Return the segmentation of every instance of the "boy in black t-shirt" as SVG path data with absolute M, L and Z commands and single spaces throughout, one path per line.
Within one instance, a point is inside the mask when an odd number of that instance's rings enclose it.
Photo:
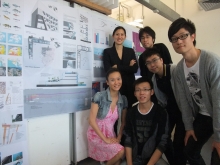
M 153 89 L 153 85 L 151 81 L 147 77 L 143 77 L 136 80 L 134 84 L 135 89 L 134 94 L 139 102 L 138 104 L 128 110 L 126 120 L 126 124 L 125 128 L 124 133 L 126 137 L 125 142 L 125 149 L 126 153 L 127 165 L 168 165 L 168 163 L 161 157 L 166 148 L 168 136 L 168 116 L 165 110 L 160 106 L 155 104 L 151 101 L 151 97 L 154 93 Z

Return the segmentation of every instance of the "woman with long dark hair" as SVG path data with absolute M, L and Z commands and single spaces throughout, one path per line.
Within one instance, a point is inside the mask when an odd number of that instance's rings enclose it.
M 112 36 L 114 40 L 114 45 L 110 48 L 105 49 L 104 52 L 103 58 L 104 68 L 106 72 L 111 68 L 117 68 L 121 72 L 122 78 L 122 86 L 120 90 L 121 94 L 126 96 L 128 100 L 128 107 L 129 107 L 133 106 L 131 105 L 136 102 L 136 98 L 134 97 L 133 88 L 133 84 L 135 80 L 135 75 L 134 75 L 137 71 L 138 70 L 138 66 L 134 50 L 132 48 L 128 48 L 123 46 L 123 43 L 126 38 L 126 30 L 121 26 L 119 26 L 114 29 Z

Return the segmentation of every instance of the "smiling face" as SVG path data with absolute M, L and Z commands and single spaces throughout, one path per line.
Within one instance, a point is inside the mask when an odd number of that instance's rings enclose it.
M 178 31 L 178 32 L 173 35 L 171 39 L 176 40 L 177 38 L 177 41 L 176 42 L 172 42 L 172 45 L 174 49 L 177 53 L 182 54 L 183 56 L 188 53 L 196 47 L 194 46 L 193 42 L 195 39 L 195 34 L 189 34 L 189 33 L 186 29 L 182 28 Z M 188 34 L 187 36 L 185 35 Z
M 113 37 L 115 44 L 120 45 L 122 45 L 126 37 L 125 31 L 123 29 L 120 29 L 116 30 L 113 36 Z
M 150 34 L 144 33 L 143 34 L 141 37 L 141 42 L 142 46 L 146 49 L 148 48 L 152 48 L 154 44 L 154 38 L 153 40 L 152 36 L 148 35 Z
M 162 73 L 163 75 L 163 59 L 157 55 L 155 55 L 157 54 L 153 55 L 147 58 L 146 61 L 146 66 L 150 72 L 161 75 Z
M 153 89 L 151 89 L 151 87 L 149 83 L 147 82 L 142 82 L 144 83 L 137 84 L 135 87 L 135 89 L 134 94 L 137 99 L 138 100 L 140 104 L 144 104 L 149 102 L 151 101 L 151 97 L 154 93 Z
M 111 92 L 112 91 L 119 91 L 119 89 L 120 89 L 122 85 L 122 81 L 121 74 L 118 72 L 111 72 L 113 73 L 109 74 L 107 81 L 106 81 L 109 86 Z

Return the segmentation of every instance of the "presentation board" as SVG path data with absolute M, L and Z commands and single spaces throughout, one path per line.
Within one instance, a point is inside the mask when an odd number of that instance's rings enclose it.
M 134 48 L 137 54 L 141 49 L 138 37 L 138 29 L 131 27 L 104 15 L 90 10 L 77 9 L 58 5 L 58 3 L 51 1 L 42 1 L 30 0 L 24 3 L 24 33 L 19 35 L 23 40 L 23 56 L 22 67 L 24 82 L 24 117 L 29 118 L 64 113 L 72 113 L 77 111 L 89 109 L 91 104 L 91 97 L 95 86 L 96 92 L 100 90 L 105 82 L 105 75 L 102 58 L 104 49 L 113 45 L 112 33 L 115 27 L 123 25 L 127 32 L 127 36 L 123 46 Z M 99 90 L 96 85 L 97 83 L 101 85 Z
M 138 34 L 138 29 L 125 24 L 97 12 L 84 8 L 74 8 L 62 5 L 55 0 L 0 0 L 0 20 L 1 20 L 0 33 L 0 122 L 2 126 L 0 129 L 0 161 L 2 165 L 28 164 L 27 127 L 27 119 L 58 114 L 71 113 L 79 111 L 88 110 L 91 105 L 91 98 L 96 92 L 104 89 L 105 81 L 105 74 L 102 60 L 103 54 L 103 50 L 113 45 L 112 33 L 115 27 L 122 26 L 126 29 L 126 39 L 123 46 L 133 48 L 138 56 L 143 50 L 139 43 Z

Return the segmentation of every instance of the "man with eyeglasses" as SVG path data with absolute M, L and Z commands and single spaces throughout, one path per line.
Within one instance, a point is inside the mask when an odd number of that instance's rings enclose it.
M 194 23 L 183 18 L 179 18 L 170 25 L 168 32 L 168 37 L 174 49 L 177 53 L 182 54 L 183 58 L 178 64 L 174 72 L 175 84 L 175 94 L 177 103 L 182 113 L 182 117 L 185 127 L 186 132 L 184 141 L 185 145 L 184 152 L 188 160 L 191 165 L 206 165 L 200 153 L 202 148 L 214 132 L 213 150 L 212 154 L 211 165 L 220 165 L 220 57 L 213 53 L 195 47 L 196 43 L 196 29 Z
M 155 104 L 151 101 L 151 97 L 154 93 L 152 81 L 146 77 L 141 77 L 134 82 L 134 90 L 135 88 L 134 94 L 139 102 L 139 103 L 128 110 L 126 117 L 126 123 L 125 127 L 124 132 L 126 138 L 124 143 L 127 163 L 127 165 L 168 165 L 168 163 L 161 157 L 163 153 L 166 149 L 168 136 L 168 116 L 166 111 L 159 105 Z
M 147 50 L 149 48 L 154 48 L 158 49 L 159 53 L 160 53 L 164 63 L 167 64 L 172 64 L 172 61 L 171 56 L 167 47 L 162 43 L 153 44 L 155 43 L 155 41 L 156 35 L 154 30 L 151 27 L 147 26 L 145 27 L 140 29 L 139 32 L 139 39 L 143 47 Z M 141 54 L 139 58 L 140 75 L 143 76 L 148 76 L 146 77 L 151 78 L 153 74 L 151 73 L 145 65 L 145 61 L 143 59 L 143 55 Z
M 169 136 L 167 150 L 163 153 L 165 154 L 170 165 L 186 165 L 186 160 L 183 153 L 184 143 L 184 138 L 185 132 L 184 125 L 182 121 L 181 113 L 177 105 L 176 100 L 174 96 L 173 90 L 174 84 L 173 78 L 173 74 L 175 66 L 174 65 L 164 64 L 162 59 L 157 49 L 153 48 L 146 50 L 143 54 L 143 58 L 147 67 L 149 71 L 153 73 L 152 79 L 154 87 L 154 91 L 159 104 L 164 108 L 165 108 L 168 114 L 169 118 Z M 171 134 L 173 130 L 175 130 L 173 139 L 173 143 L 171 139 Z

